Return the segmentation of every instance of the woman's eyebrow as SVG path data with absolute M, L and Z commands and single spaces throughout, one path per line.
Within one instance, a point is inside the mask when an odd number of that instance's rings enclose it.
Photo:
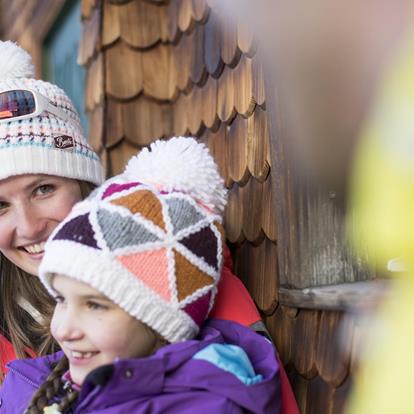
M 47 182 L 52 179 L 50 179 L 46 177 L 40 177 L 35 178 L 27 184 L 24 188 L 25 190 L 29 191 L 38 186 L 44 183 L 45 182 Z

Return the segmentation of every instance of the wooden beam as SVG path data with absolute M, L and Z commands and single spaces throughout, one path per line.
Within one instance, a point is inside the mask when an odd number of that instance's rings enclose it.
M 348 310 L 351 308 L 362 308 L 374 306 L 380 302 L 382 298 L 389 294 L 391 281 L 384 279 L 377 279 L 361 282 L 347 283 L 328 286 L 314 287 L 302 289 L 295 289 L 279 288 L 279 304 L 285 306 L 299 308 L 334 310 Z
M 310 179 L 309 172 L 304 171 L 297 153 L 298 148 L 292 145 L 292 131 L 289 125 L 285 101 L 280 99 L 277 75 L 271 71 L 270 66 L 265 65 L 266 104 L 269 121 L 272 186 L 278 229 L 277 237 L 280 286 L 286 288 L 303 289 L 315 286 L 340 284 L 374 279 L 376 274 L 366 267 L 366 252 L 356 251 L 348 244 L 345 233 L 347 219 L 345 210 L 344 195 L 332 189 L 324 188 Z M 307 137 L 301 137 L 304 142 Z

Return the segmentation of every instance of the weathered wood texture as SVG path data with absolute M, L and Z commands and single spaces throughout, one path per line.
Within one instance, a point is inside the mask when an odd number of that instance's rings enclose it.
M 28 1 L 20 0 L 0 0 L 0 37 L 5 40 L 11 40 L 16 41 L 31 54 L 35 65 L 37 77 L 40 77 L 42 70 L 42 44 L 53 23 L 63 6 L 65 0 L 32 0 Z
M 291 133 L 283 122 L 284 118 L 283 107 L 278 99 L 277 82 L 271 72 L 265 78 L 265 85 L 267 93 L 267 105 L 269 109 L 269 119 L 271 155 L 273 168 L 273 191 L 276 195 L 276 214 L 279 225 L 278 232 L 278 244 L 280 279 L 280 284 L 285 287 L 299 289 L 315 286 L 338 284 L 375 279 L 376 273 L 367 269 L 367 252 L 355 252 L 347 243 L 345 219 L 344 194 L 321 188 L 306 177 L 297 161 L 301 158 L 291 152 L 290 137 Z
M 269 123 L 269 104 L 266 97 L 263 69 L 257 56 L 253 36 L 243 27 L 219 14 L 215 1 L 195 0 L 172 0 L 168 1 L 134 0 L 127 1 L 103 0 L 100 7 L 94 7 L 84 0 L 84 37 L 79 56 L 89 69 L 86 103 L 91 113 L 91 141 L 106 161 L 108 176 L 120 172 L 130 156 L 155 139 L 178 135 L 194 135 L 207 144 L 216 160 L 229 190 L 229 201 L 225 216 L 225 226 L 234 259 L 235 272 L 244 282 L 263 315 L 289 373 L 303 413 L 340 413 L 349 387 L 350 356 L 340 351 L 335 343 L 343 315 L 336 312 L 287 308 L 280 305 L 278 294 L 281 282 L 288 287 L 296 284 L 279 277 L 278 248 L 280 234 L 276 204 L 278 195 L 275 190 L 279 174 L 287 174 L 281 170 L 272 171 L 271 140 L 279 138 L 273 135 Z M 316 209 L 311 216 L 301 218 L 306 222 L 319 215 Z M 103 22 L 98 35 L 96 25 Z M 349 340 L 352 344 L 352 326 Z M 100 18 L 93 15 L 99 11 Z

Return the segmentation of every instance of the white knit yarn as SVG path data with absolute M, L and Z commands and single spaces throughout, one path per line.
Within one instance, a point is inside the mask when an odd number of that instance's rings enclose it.
M 227 196 L 227 192 L 224 187 L 224 181 L 218 173 L 218 168 L 205 145 L 190 137 L 173 137 L 167 141 L 157 140 L 148 148 L 143 149 L 140 153 L 129 161 L 124 173 L 129 179 L 138 181 L 155 186 L 159 189 L 169 192 L 173 190 L 182 191 L 198 200 L 219 214 L 223 212 Z
M 11 41 L 7 41 L 3 42 L 0 42 L 0 79 L 15 78 L 29 78 L 33 77 L 35 72 L 31 57 L 28 52 L 21 48 L 15 43 Z
M 10 177 L 23 174 L 44 174 L 60 176 L 86 181 L 99 185 L 103 180 L 104 176 L 102 166 L 98 157 L 88 143 L 84 135 L 77 112 L 69 98 L 63 90 L 55 85 L 45 81 L 34 79 L 34 69 L 30 55 L 23 49 L 11 41 L 0 41 L 0 93 L 9 90 L 28 89 L 41 94 L 54 105 L 65 112 L 69 116 L 69 120 L 64 120 L 46 110 L 36 117 L 29 117 L 25 119 L 2 119 L 0 123 L 0 180 Z M 56 139 L 60 136 L 68 136 L 71 140 L 70 145 L 62 149 Z

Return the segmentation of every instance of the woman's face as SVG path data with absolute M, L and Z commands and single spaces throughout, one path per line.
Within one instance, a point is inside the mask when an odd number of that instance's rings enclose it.
M 32 275 L 37 275 L 40 262 L 43 256 L 44 244 L 53 230 L 69 213 L 73 205 L 81 199 L 81 193 L 79 183 L 75 180 L 61 177 L 38 174 L 23 175 L 11 177 L 0 181 L 0 252 L 18 267 Z

